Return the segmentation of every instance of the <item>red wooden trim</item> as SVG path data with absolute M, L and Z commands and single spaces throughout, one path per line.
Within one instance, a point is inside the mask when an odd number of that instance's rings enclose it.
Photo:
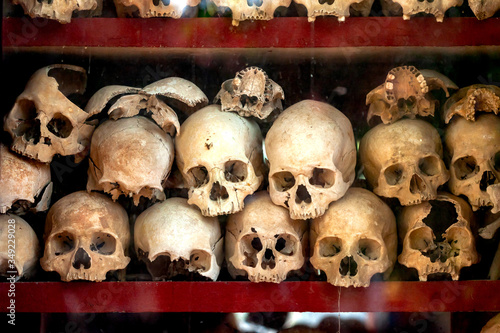
M 325 282 L 284 282 L 280 284 L 240 282 L 103 282 L 99 283 L 83 282 L 60 283 L 56 282 L 23 282 L 15 283 L 15 297 L 7 298 L 10 283 L 0 283 L 0 312 L 6 312 L 11 298 L 15 299 L 16 312 L 74 312 L 78 313 L 117 312 L 137 313 L 142 312 L 336 312 L 460 312 L 479 311 L 496 312 L 500 311 L 500 281 L 460 281 L 456 282 L 373 282 L 369 288 L 338 288 Z
M 68 24 L 61 24 L 52 20 L 23 18 L 3 18 L 2 41 L 3 47 L 61 46 L 90 47 L 158 47 L 185 48 L 292 48 L 337 47 L 392 46 L 463 46 L 500 45 L 500 18 L 492 18 L 482 21 L 472 17 L 460 18 L 445 18 L 444 23 L 439 23 L 432 17 L 420 17 L 405 21 L 400 17 L 351 17 L 341 24 L 335 17 L 320 17 L 313 23 L 309 23 L 305 17 L 282 17 L 267 21 L 244 21 L 237 27 L 232 27 L 230 18 L 192 18 L 180 19 L 158 18 L 146 19 L 124 18 L 75 18 Z

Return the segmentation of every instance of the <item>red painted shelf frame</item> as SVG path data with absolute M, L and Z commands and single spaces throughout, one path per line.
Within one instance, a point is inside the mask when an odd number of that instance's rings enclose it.
M 400 17 L 352 17 L 342 23 L 333 17 L 320 17 L 313 23 L 308 22 L 306 17 L 284 17 L 266 21 L 244 21 L 237 27 L 231 26 L 231 18 L 189 18 L 183 19 L 153 18 L 149 19 L 115 18 L 76 18 L 67 24 L 46 20 L 25 18 L 4 18 L 2 24 L 2 44 L 4 48 L 29 47 L 158 47 L 179 48 L 313 48 L 336 47 L 363 47 L 372 46 L 395 47 L 421 46 L 434 47 L 500 45 L 500 18 L 491 18 L 480 22 L 474 17 L 460 18 L 446 18 L 441 24 L 432 17 L 413 18 L 406 22 Z
M 339 288 L 324 282 L 284 282 L 279 284 L 240 282 L 74 282 L 67 283 L 55 282 L 22 282 L 12 285 L 8 283 L 0 283 L 0 295 L 7 295 L 10 289 L 15 289 L 16 312 L 65 312 L 88 313 L 121 312 L 129 313 L 150 312 L 437 312 L 470 312 L 475 311 L 500 312 L 500 299 L 497 293 L 500 288 L 500 281 L 448 281 L 446 282 L 374 282 L 367 288 Z M 1 296 L 0 301 L 0 310 L 6 313 L 10 298 Z

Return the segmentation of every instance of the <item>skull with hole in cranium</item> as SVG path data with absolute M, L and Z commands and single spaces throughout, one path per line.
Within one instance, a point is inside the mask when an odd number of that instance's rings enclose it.
M 451 192 L 456 195 L 466 195 L 474 211 L 484 206 L 493 206 L 492 213 L 500 212 L 500 118 L 492 114 L 481 114 L 473 123 L 461 117 L 454 118 L 445 130 L 445 143 L 447 154 L 450 160 L 449 166 L 451 175 L 449 185 Z
M 51 162 L 54 155 L 58 154 L 64 156 L 75 155 L 75 162 L 79 162 L 83 159 L 87 152 L 94 126 L 86 123 L 89 115 L 67 98 L 72 94 L 83 94 L 86 84 L 86 72 L 82 67 L 58 64 L 45 67 L 35 72 L 28 82 L 23 92 L 17 98 L 15 104 L 5 119 L 4 129 L 10 134 L 13 140 L 11 149 L 25 156 L 47 163 Z
M 400 205 L 413 205 L 436 197 L 438 187 L 446 182 L 449 178 L 449 173 L 442 159 L 443 154 L 441 139 L 437 129 L 430 124 L 422 120 L 403 119 L 389 125 L 379 124 L 365 134 L 360 143 L 359 152 L 364 174 L 368 182 L 373 188 L 374 193 L 380 196 L 399 199 Z
M 310 233 L 311 241 L 311 262 L 313 267 L 326 273 L 328 282 L 336 286 L 349 287 L 368 287 L 371 279 L 377 273 L 385 273 L 389 275 L 394 265 L 397 255 L 397 236 L 395 216 L 391 210 L 383 201 L 370 191 L 360 188 L 350 188 L 342 199 L 332 203 L 324 215 L 312 221 Z
M 189 205 L 185 198 L 171 198 L 150 207 L 139 215 L 135 223 L 134 238 L 136 251 L 140 259 L 144 261 L 154 280 L 172 279 L 177 276 L 188 276 L 193 274 L 193 278 L 205 277 L 212 280 L 216 280 L 219 274 L 221 264 L 223 260 L 223 240 L 218 219 L 214 217 L 203 216 L 197 207 Z
M 262 135 L 256 123 L 231 112 L 222 112 L 219 105 L 210 105 L 194 113 L 182 124 L 180 134 L 175 141 L 176 157 L 177 165 L 189 190 L 189 204 L 193 204 L 199 207 L 205 216 L 214 216 L 234 213 L 243 209 L 244 198 L 257 190 L 263 179 Z
M 288 208 L 292 219 L 307 219 L 321 216 L 327 208 L 330 202 L 337 200 L 342 197 L 353 182 L 355 177 L 356 151 L 353 132 L 351 124 L 347 117 L 331 105 L 321 102 L 310 100 L 305 100 L 291 106 L 282 113 L 275 121 L 268 132 L 265 141 L 266 154 L 270 164 L 269 181 L 269 190 L 272 201 L 276 204 Z
M 292 220 L 285 208 L 274 205 L 266 191 L 260 191 L 251 196 L 247 197 L 244 210 L 230 216 L 226 227 L 225 248 L 228 269 L 233 278 L 246 275 L 251 282 L 268 282 L 279 283 L 286 279 L 289 273 L 300 269 L 304 264 L 308 239 L 307 234 L 308 227 L 306 221 L 300 220 Z
M 124 269 L 131 259 L 126 256 L 130 240 L 130 234 L 128 217 L 125 209 L 104 195 L 97 193 L 88 193 L 84 191 L 79 191 L 70 194 L 60 199 L 51 207 L 47 215 L 45 229 L 45 252 L 40 261 L 43 269 L 47 271 L 56 271 L 61 277 L 62 281 L 80 280 L 101 281 L 105 279 L 108 271 Z
M 475 240 L 471 228 L 474 217 L 469 205 L 463 199 L 441 191 L 435 199 L 416 205 L 404 207 L 398 218 L 398 229 L 400 241 L 404 247 L 398 258 L 399 263 L 407 267 L 417 269 L 420 281 L 427 281 L 429 274 L 449 274 L 453 280 L 458 280 L 460 271 L 464 267 L 477 263 L 479 259 L 475 246 Z

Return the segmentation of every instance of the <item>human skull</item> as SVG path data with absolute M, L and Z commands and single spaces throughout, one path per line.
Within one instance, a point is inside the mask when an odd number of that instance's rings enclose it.
M 243 209 L 245 197 L 255 192 L 263 181 L 263 174 L 262 135 L 257 124 L 232 112 L 222 112 L 219 105 L 210 105 L 192 114 L 181 126 L 180 134 L 175 141 L 176 157 L 176 162 L 185 182 L 185 186 L 189 188 L 189 204 L 197 205 L 205 216 L 215 216 L 235 213 Z
M 482 329 L 480 333 L 499 333 L 500 331 L 500 314 L 497 314 L 497 315 L 490 319 L 487 323 Z
M 174 158 L 174 146 L 173 139 L 151 120 L 141 116 L 137 116 L 115 120 L 107 120 L 96 129 L 92 138 L 89 162 L 87 191 L 103 191 L 112 195 L 112 199 L 116 201 L 121 195 L 133 198 L 133 202 L 137 207 L 141 197 L 152 199 L 164 200 L 164 183 L 170 173 Z
M 37 236 L 31 226 L 24 220 L 16 215 L 8 214 L 0 214 L 0 275 L 7 276 L 16 275 L 16 279 L 23 277 L 30 277 L 35 272 L 40 254 L 40 248 Z
M 461 89 L 455 93 L 452 97 L 447 100 L 444 106 L 443 116 L 446 123 L 449 123 L 452 117 L 456 115 L 463 117 L 470 121 L 475 121 L 476 112 L 492 112 L 496 115 L 500 110 L 500 87 L 492 85 L 475 84 Z
M 365 189 L 352 187 L 348 190 L 344 197 L 337 201 L 331 203 L 325 214 L 312 221 L 310 231 L 311 255 L 311 263 L 313 267 L 326 273 L 328 282 L 336 286 L 349 287 L 368 287 L 373 276 L 378 273 L 385 273 L 389 275 L 394 265 L 397 255 L 397 236 L 395 216 L 390 208 L 379 198 L 371 192 Z
M 480 20 L 486 19 L 492 17 L 500 8 L 500 0 L 468 0 L 469 6 L 474 13 L 476 17 Z
M 12 152 L 4 145 L 0 143 L 0 189 L 0 213 L 3 214 L 10 210 L 18 214 L 23 214 L 30 210 L 37 212 L 44 211 L 49 208 L 53 185 L 51 179 L 50 164 L 43 163 L 20 156 Z
M 25 14 L 26 14 L 33 18 L 38 17 L 48 19 L 56 20 L 62 23 L 70 23 L 72 15 L 74 11 L 83 12 L 87 12 L 95 16 L 101 15 L 103 5 L 101 0 L 13 0 L 13 4 L 19 4 L 23 7 Z
M 443 153 L 441 139 L 437 129 L 430 124 L 422 120 L 410 119 L 403 119 L 391 124 L 379 124 L 367 132 L 360 141 L 359 152 L 364 174 L 375 194 L 389 198 L 397 198 L 402 205 L 414 205 L 423 201 L 435 199 L 438 187 L 447 182 L 450 176 L 442 159 Z
M 240 116 L 247 117 L 253 116 L 261 119 L 266 119 L 272 112 L 281 112 L 283 109 L 281 101 L 284 97 L 283 89 L 276 83 L 267 76 L 266 72 L 257 67 L 248 67 L 238 72 L 234 79 L 227 80 L 222 84 L 221 89 L 215 98 L 214 103 L 220 100 L 222 107 L 222 111 L 236 111 Z
M 500 118 L 492 114 L 481 114 L 473 123 L 461 117 L 454 118 L 445 130 L 445 147 L 450 161 L 449 166 L 451 176 L 448 186 L 453 194 L 466 196 L 474 211 L 484 206 L 492 206 L 492 213 L 500 212 Z
M 268 282 L 279 283 L 286 279 L 289 273 L 298 270 L 304 265 L 308 241 L 307 232 L 308 228 L 307 221 L 291 219 L 287 210 L 282 207 L 273 204 L 267 191 L 260 191 L 246 198 L 245 208 L 240 212 L 229 216 L 226 228 L 226 237 L 225 252 L 229 272 L 233 278 L 246 275 L 251 282 Z
M 330 203 L 341 198 L 355 179 L 356 149 L 352 127 L 348 118 L 337 109 L 326 103 L 310 100 L 304 100 L 289 107 L 276 119 L 267 134 L 265 141 L 265 149 L 269 164 L 269 190 L 272 201 L 276 204 L 288 208 L 292 219 L 307 219 L 321 216 L 325 211 Z
M 431 14 L 435 16 L 437 22 L 442 22 L 444 18 L 445 13 L 449 8 L 462 5 L 463 0 L 383 0 L 384 6 L 383 6 L 386 10 L 390 8 L 394 16 L 394 13 L 400 11 L 399 6 L 392 4 L 386 4 L 392 2 L 401 6 L 404 20 L 409 20 L 411 16 L 416 14 L 421 13 Z
M 203 216 L 197 207 L 188 204 L 185 198 L 170 198 L 160 203 L 156 203 L 139 215 L 135 223 L 134 239 L 135 243 L 135 249 L 140 259 L 146 263 L 148 269 L 154 280 L 170 279 L 178 275 L 184 276 L 196 273 L 195 277 L 202 276 L 215 281 L 218 277 L 223 259 L 223 239 L 217 217 L 209 217 Z
M 145 18 L 154 17 L 163 17 L 180 18 L 186 11 L 189 12 L 199 6 L 200 0 L 186 0 L 182 1 L 174 0 L 114 0 L 115 6 L 119 17 L 133 16 L 134 12 L 138 12 L 139 17 Z
M 80 280 L 101 281 L 105 279 L 107 271 L 124 269 L 128 265 L 130 258 L 126 256 L 130 240 L 130 234 L 128 217 L 124 208 L 104 195 L 97 193 L 88 193 L 84 191 L 77 191 L 61 198 L 51 207 L 47 215 L 45 229 L 45 252 L 40 261 L 42 268 L 46 271 L 55 271 L 60 274 L 62 281 Z
M 306 8 L 309 22 L 314 22 L 317 16 L 336 16 L 340 22 L 345 21 L 345 18 L 350 16 L 350 7 L 360 12 L 362 16 L 368 16 L 372 7 L 374 0 L 294 0 L 295 3 L 302 5 Z
M 470 207 L 463 199 L 441 191 L 435 199 L 415 205 L 404 207 L 398 218 L 398 228 L 400 240 L 404 247 L 398 258 L 399 263 L 407 267 L 417 269 L 420 281 L 427 281 L 428 276 L 432 274 L 449 274 L 453 280 L 458 280 L 460 271 L 464 267 L 477 263 L 479 259 L 475 246 L 475 240 L 471 228 L 474 216 Z
M 449 97 L 448 88 L 459 89 L 449 78 L 441 74 L 431 70 L 422 70 L 420 71 L 413 66 L 402 66 L 391 69 L 386 78 L 385 82 L 367 94 L 366 100 L 366 104 L 370 105 L 367 119 L 369 123 L 373 116 L 377 116 L 381 118 L 382 122 L 386 124 L 394 122 L 404 117 L 414 118 L 418 115 L 423 117 L 428 116 L 434 116 L 435 107 L 437 102 L 430 93 L 431 90 L 442 89 Z
M 35 72 L 28 82 L 23 93 L 17 97 L 15 104 L 5 119 L 4 128 L 11 136 L 13 140 L 11 149 L 18 153 L 45 163 L 51 162 L 54 155 L 58 154 L 64 156 L 75 155 L 75 163 L 81 162 L 87 152 L 94 126 L 86 122 L 89 115 L 67 98 L 74 94 L 83 94 L 86 84 L 86 72 L 82 67 L 61 64 L 57 64 L 42 68 Z
M 234 26 L 238 26 L 240 21 L 251 20 L 269 20 L 273 19 L 275 10 L 279 7 L 288 7 L 292 0 L 211 0 L 217 7 L 228 7 L 232 13 L 232 23 Z

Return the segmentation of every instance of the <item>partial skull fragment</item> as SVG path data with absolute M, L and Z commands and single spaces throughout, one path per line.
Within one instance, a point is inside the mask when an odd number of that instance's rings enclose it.
M 252 20 L 270 20 L 274 18 L 274 14 L 278 7 L 289 7 L 292 0 L 211 0 L 216 6 L 230 8 L 232 15 L 232 22 L 233 26 L 238 26 L 241 21 Z
M 13 0 L 13 4 L 19 4 L 23 7 L 25 14 L 26 14 L 33 18 L 41 18 L 55 20 L 61 23 L 70 23 L 73 13 L 77 12 L 80 14 L 94 16 L 100 16 L 102 12 L 103 2 L 102 0 Z
M 476 113 L 485 112 L 491 112 L 497 115 L 500 110 L 500 87 L 492 85 L 475 84 L 461 89 L 448 99 L 445 104 L 443 110 L 443 117 L 446 124 L 456 115 L 460 116 L 470 121 L 475 121 Z

